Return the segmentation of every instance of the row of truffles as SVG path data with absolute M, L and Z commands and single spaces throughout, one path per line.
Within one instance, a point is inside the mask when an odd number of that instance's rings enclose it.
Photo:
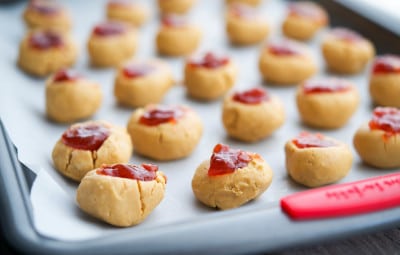
M 52 73 L 63 67 L 74 65 L 76 61 L 78 51 L 75 43 L 68 34 L 47 30 L 35 30 L 29 32 L 20 45 L 18 61 L 19 66 L 28 73 L 35 75 L 42 76 Z M 290 85 L 297 84 L 311 77 L 317 72 L 318 68 L 309 48 L 304 44 L 284 39 L 269 42 L 261 51 L 259 61 L 259 69 L 265 80 L 274 84 Z M 88 41 L 88 49 L 92 65 L 99 67 L 115 67 L 131 58 L 136 50 L 137 37 L 135 29 L 123 23 L 111 22 L 105 22 L 95 26 Z M 356 73 L 362 71 L 374 55 L 374 48 L 370 42 L 355 32 L 342 28 L 336 28 L 329 32 L 322 44 L 322 50 L 327 66 L 338 73 Z M 185 34 L 184 40 L 180 38 L 176 40 L 170 37 L 170 26 L 162 26 L 157 39 L 158 48 L 171 55 L 180 54 L 175 51 L 187 51 L 188 54 L 193 51 L 197 44 L 197 39 L 191 40 L 198 37 L 199 32 Z M 218 65 L 208 65 L 208 69 L 214 69 L 229 63 L 229 59 L 225 60 L 212 58 L 209 62 L 215 59 Z M 164 20 L 171 18 L 167 16 Z
M 297 108 L 303 122 L 311 127 L 327 129 L 339 128 L 345 125 L 358 107 L 360 99 L 358 88 L 348 80 L 335 78 L 313 78 L 303 82 L 297 87 L 296 98 Z M 270 96 L 266 90 L 261 88 L 255 88 L 244 91 L 232 93 L 226 96 L 223 105 L 223 122 L 228 134 L 237 139 L 250 142 L 259 140 L 268 136 L 284 122 L 284 107 L 278 97 Z M 49 78 L 46 83 L 46 114 L 52 120 L 58 122 L 73 122 L 91 117 L 101 105 L 103 94 L 99 85 L 72 70 L 62 69 Z M 114 92 L 117 102 L 122 105 L 130 107 L 143 107 L 147 105 L 160 103 L 168 91 L 174 85 L 172 73 L 168 65 L 160 60 L 133 60 L 125 63 L 116 71 L 114 86 Z M 187 89 L 187 94 L 195 99 L 206 100 L 216 99 L 227 93 L 234 84 L 237 70 L 235 65 L 227 56 L 220 56 L 210 53 L 188 59 L 185 68 L 185 76 L 184 83 Z M 369 85 L 371 97 L 376 104 L 384 106 L 400 107 L 397 96 L 400 92 L 400 57 L 392 55 L 377 57 L 372 66 Z M 147 93 L 150 88 L 153 93 Z
M 55 1 L 49 0 L 31 0 L 24 11 L 23 16 L 26 26 L 30 29 L 45 29 L 58 30 L 64 32 L 69 32 L 72 28 L 72 21 L 70 13 L 66 8 Z M 133 26 L 138 27 L 142 26 L 149 18 L 150 14 L 148 7 L 140 3 L 130 0 L 109 0 L 106 9 L 106 15 L 109 20 L 120 21 L 125 22 Z M 168 13 L 183 14 L 189 11 L 195 2 L 194 0 L 158 0 L 158 6 L 161 13 Z
M 135 22 L 126 22 L 124 11 L 131 10 L 123 5 L 136 6 L 138 12 L 142 13 L 139 7 L 131 2 L 121 1 L 112 1 L 107 6 L 109 21 L 100 23 L 94 27 L 88 41 L 87 46 L 92 65 L 99 67 L 113 67 L 132 57 L 137 49 L 137 32 L 135 26 L 139 25 L 144 19 L 135 18 Z M 57 31 L 45 26 L 36 25 L 39 29 L 30 31 L 21 44 L 18 63 L 22 69 L 31 74 L 41 76 L 49 74 L 60 68 L 73 65 L 77 57 L 77 47 L 70 35 Z M 307 46 L 287 40 L 279 42 L 273 42 L 267 46 L 259 63 L 261 72 L 265 80 L 278 84 L 294 84 L 302 81 L 314 74 L 317 70 L 315 62 L 311 57 Z M 321 46 L 327 66 L 333 71 L 340 73 L 359 73 L 374 55 L 374 49 L 372 43 L 355 32 L 345 29 L 333 29 L 326 37 Z M 200 44 L 202 32 L 196 25 L 190 23 L 186 17 L 173 14 L 167 14 L 162 16 L 159 30 L 156 37 L 156 44 L 158 51 L 161 55 L 177 56 L 186 56 L 194 52 Z M 253 7 L 236 3 L 229 7 L 226 16 L 226 28 L 228 36 L 233 43 L 242 45 L 258 43 L 264 40 L 269 32 L 269 27 Z M 294 34 L 306 30 L 310 37 L 318 30 L 327 23 L 327 14 L 316 4 L 302 2 L 290 4 L 287 18 L 283 25 L 284 35 L 300 40 L 302 36 Z M 32 1 L 24 15 L 28 17 L 43 12 L 43 18 L 53 19 L 57 20 L 57 11 L 63 8 L 48 1 Z M 51 8 L 56 10 L 52 11 L 43 11 Z M 50 12 L 53 16 L 47 17 Z M 164 0 L 160 2 L 171 2 Z M 26 18 L 28 24 L 31 24 Z
M 91 167 L 79 172 L 80 178 L 75 180 L 80 181 L 77 191 L 77 201 L 80 208 L 87 213 L 112 225 L 125 227 L 140 224 L 163 199 L 167 178 L 163 173 L 158 171 L 158 166 L 151 164 L 133 165 L 125 163 L 127 159 L 121 159 L 132 152 L 132 145 L 125 130 L 101 121 L 75 124 L 66 131 L 54 148 L 53 157 L 55 165 L 67 166 L 62 173 L 69 177 L 71 166 L 78 167 L 87 162 Z M 231 148 L 223 144 L 217 144 L 214 148 L 210 159 L 204 161 L 197 167 L 192 179 L 192 189 L 195 197 L 205 205 L 213 208 L 226 209 L 236 208 L 260 196 L 270 185 L 274 174 L 266 161 L 258 154 Z M 340 141 L 323 135 L 304 132 L 286 142 L 285 147 L 285 163 L 288 174 L 294 181 L 308 187 L 318 187 L 339 181 L 349 173 L 353 163 L 353 156 L 348 145 Z M 400 166 L 398 155 L 400 148 L 397 142 L 400 131 L 400 109 L 379 107 L 374 110 L 372 119 L 360 128 L 354 135 L 354 146 L 364 162 L 378 168 L 394 168 Z M 196 119 L 181 117 L 182 111 L 188 110 L 181 107 L 175 107 L 175 114 L 172 118 L 165 118 L 166 114 L 155 114 L 153 109 L 134 113 L 128 126 L 133 122 L 149 131 L 156 126 L 168 133 L 173 138 L 175 129 L 170 126 L 178 126 L 180 122 L 190 121 L 194 123 Z M 174 143 L 174 147 L 164 148 L 179 151 L 178 146 L 187 149 L 180 141 L 167 138 L 170 147 Z M 114 156 L 123 155 L 120 159 L 123 163 L 114 163 L 115 158 L 104 158 L 102 151 L 107 151 Z M 145 141 L 160 146 L 151 137 Z M 142 123 L 141 118 L 149 118 Z M 81 164 L 76 165 L 78 157 Z M 137 114 L 141 114 L 138 122 Z M 69 162 L 61 161 L 69 158 Z M 131 134 L 132 141 L 136 139 Z M 141 136 L 147 133 L 142 131 Z

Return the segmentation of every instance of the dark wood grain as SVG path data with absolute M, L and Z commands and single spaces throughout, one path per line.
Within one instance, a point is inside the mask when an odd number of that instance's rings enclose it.
M 328 255 L 351 255 L 355 254 L 372 255 L 379 255 L 396 254 L 400 254 L 400 229 L 398 228 L 380 232 L 372 234 L 364 235 L 340 241 L 333 242 L 325 244 L 302 248 L 293 249 L 275 254 L 277 255 L 321 255 L 319 254 Z

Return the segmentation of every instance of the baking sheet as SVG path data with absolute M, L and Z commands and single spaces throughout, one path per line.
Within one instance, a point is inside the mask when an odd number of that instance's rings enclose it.
M 277 207 L 280 197 L 304 189 L 290 180 L 287 176 L 285 168 L 283 147 L 286 141 L 303 130 L 316 131 L 302 125 L 297 114 L 294 97 L 295 87 L 281 88 L 266 86 L 271 93 L 280 97 L 284 101 L 287 118 L 284 126 L 267 139 L 255 144 L 246 144 L 232 140 L 226 136 L 221 120 L 221 100 L 208 103 L 196 102 L 186 97 L 184 87 L 176 85 L 167 95 L 163 102 L 169 104 L 184 103 L 194 108 L 201 116 L 205 125 L 204 134 L 197 148 L 191 156 L 186 159 L 158 164 L 168 177 L 168 184 L 165 198 L 144 223 L 126 230 L 134 232 L 182 222 L 192 222 L 205 217 L 219 215 L 236 215 L 260 208 Z M 52 167 L 51 152 L 55 143 L 68 125 L 60 125 L 48 121 L 44 114 L 44 80 L 30 77 L 19 70 L 15 64 L 18 53 L 18 45 L 25 31 L 20 17 L 25 3 L 15 5 L 6 6 L 0 9 L 0 26 L 2 33 L 0 38 L 2 81 L 0 88 L 0 115 L 13 141 L 19 150 L 19 158 L 38 174 L 32 189 L 31 194 L 35 227 L 42 235 L 61 240 L 83 240 L 123 231 L 92 219 L 84 214 L 77 208 L 74 198 L 77 185 L 60 176 Z M 191 178 L 198 164 L 209 157 L 213 146 L 220 141 L 235 147 L 259 153 L 271 166 L 274 171 L 274 177 L 271 187 L 258 199 L 240 208 L 226 212 L 216 211 L 205 207 L 196 201 L 191 190 Z M 116 124 L 125 126 L 133 110 L 118 107 L 113 97 L 113 88 L 114 70 L 94 70 L 89 67 L 85 44 L 94 23 L 103 20 L 105 1 L 69 1 L 62 3 L 69 7 L 73 15 L 74 25 L 74 34 L 81 49 L 79 60 L 75 67 L 89 78 L 99 81 L 105 95 L 102 107 L 93 119 L 104 119 Z M 223 1 L 200 0 L 189 16 L 192 20 L 203 28 L 204 36 L 200 49 L 205 50 L 210 49 L 229 53 L 239 68 L 239 75 L 235 90 L 245 89 L 262 83 L 257 67 L 258 56 L 262 45 L 244 48 L 235 48 L 229 45 L 225 37 L 223 21 Z M 353 134 L 360 124 L 367 120 L 372 109 L 371 103 L 367 92 L 367 69 L 362 75 L 346 77 L 356 83 L 361 93 L 361 103 L 359 109 L 345 128 L 334 131 L 318 131 L 351 144 Z M 155 57 L 154 40 L 158 25 L 157 16 L 154 12 L 153 1 L 143 1 L 153 9 L 152 21 L 140 30 L 140 43 L 137 58 Z M 268 0 L 260 8 L 272 25 L 273 29 L 271 39 L 280 37 L 279 26 L 284 13 L 284 1 Z M 347 182 L 392 172 L 389 170 L 377 170 L 364 166 L 354 152 L 355 159 L 352 172 L 340 182 Z M 323 31 L 310 44 L 321 69 L 317 76 L 327 76 L 319 51 L 319 43 Z M 182 80 L 183 58 L 174 59 L 164 58 L 172 67 L 177 80 Z M 131 163 L 153 162 L 148 159 L 133 155 Z

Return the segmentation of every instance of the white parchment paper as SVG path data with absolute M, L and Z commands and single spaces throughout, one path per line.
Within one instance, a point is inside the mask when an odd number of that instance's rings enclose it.
M 67 180 L 54 171 L 51 160 L 51 152 L 54 145 L 68 125 L 55 124 L 45 119 L 44 98 L 44 79 L 33 78 L 20 71 L 16 65 L 19 43 L 25 31 L 21 16 L 25 3 L 19 3 L 0 7 L 0 48 L 1 52 L 0 65 L 0 115 L 14 143 L 19 150 L 19 158 L 38 174 L 31 193 L 35 225 L 38 231 L 43 235 L 62 240 L 80 240 L 97 237 L 111 232 L 116 233 L 123 230 L 109 226 L 91 218 L 80 211 L 75 202 L 76 183 Z M 205 125 L 204 134 L 199 145 L 192 155 L 186 159 L 170 162 L 157 163 L 169 178 L 165 198 L 145 222 L 126 231 L 140 231 L 140 229 L 194 220 L 198 217 L 223 213 L 209 209 L 198 203 L 192 194 L 191 179 L 196 168 L 202 161 L 210 157 L 213 146 L 220 141 L 241 149 L 256 152 L 266 159 L 274 171 L 274 178 L 271 187 L 258 199 L 240 208 L 232 210 L 226 214 L 242 213 L 252 208 L 276 206 L 281 196 L 305 189 L 290 180 L 287 176 L 284 163 L 284 145 L 286 141 L 303 130 L 311 130 L 300 123 L 294 100 L 295 87 L 285 87 L 281 88 L 268 86 L 269 91 L 282 99 L 285 104 L 287 118 L 284 126 L 267 139 L 253 144 L 247 144 L 232 140 L 226 136 L 221 120 L 221 100 L 207 103 L 193 101 L 186 97 L 184 87 L 177 84 L 167 95 L 163 103 L 168 104 L 184 103 L 192 107 L 201 115 Z M 66 1 L 62 3 L 72 11 L 74 23 L 73 33 L 80 47 L 79 60 L 75 68 L 90 78 L 99 82 L 103 89 L 105 96 L 102 107 L 93 118 L 106 120 L 125 127 L 132 110 L 118 107 L 113 96 L 114 69 L 94 70 L 89 67 L 86 49 L 86 42 L 93 25 L 104 19 L 105 1 Z M 203 28 L 204 36 L 200 49 L 222 51 L 230 54 L 239 67 L 239 77 L 234 89 L 239 90 L 262 84 L 257 65 L 261 45 L 243 48 L 233 48 L 226 40 L 223 20 L 223 1 L 201 0 L 189 15 L 192 20 Z M 345 128 L 334 131 L 321 132 L 351 144 L 353 135 L 358 126 L 368 119 L 372 108 L 367 91 L 367 70 L 364 74 L 348 78 L 356 83 L 362 95 L 360 108 Z M 153 11 L 151 21 L 139 30 L 140 43 L 136 58 L 155 57 L 154 40 L 158 25 L 157 13 L 153 1 L 144 1 Z M 284 2 L 276 0 L 268 0 L 260 8 L 266 19 L 270 21 L 272 28 L 272 38 L 280 37 L 280 25 L 284 12 Z M 353 169 L 341 182 L 346 182 L 387 173 L 388 171 L 375 170 L 362 165 L 354 152 L 355 158 Z M 314 49 L 313 53 L 321 68 L 318 76 L 326 76 L 319 50 L 321 33 L 309 45 Z M 183 58 L 165 58 L 171 65 L 177 80 L 182 80 Z M 133 155 L 131 163 L 153 162 L 148 159 Z

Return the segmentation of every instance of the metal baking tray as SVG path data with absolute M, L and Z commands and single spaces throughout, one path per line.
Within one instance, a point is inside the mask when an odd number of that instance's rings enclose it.
M 283 143 L 300 130 L 309 129 L 300 123 L 294 105 L 294 88 L 279 88 L 268 86 L 270 91 L 284 99 L 287 104 L 287 124 L 271 138 L 256 144 L 243 144 L 227 138 L 219 121 L 220 102 L 204 103 L 194 102 L 185 97 L 182 88 L 176 88 L 167 97 L 166 102 L 174 102 L 178 97 L 200 112 L 204 119 L 218 126 L 208 126 L 213 132 L 204 138 L 190 159 L 160 164 L 168 175 L 180 177 L 187 182 L 186 187 L 172 178 L 167 189 L 168 194 L 176 194 L 173 185 L 178 185 L 189 204 L 184 208 L 199 212 L 193 215 L 155 224 L 150 223 L 170 212 L 164 211 L 168 199 L 140 226 L 122 229 L 114 228 L 96 237 L 68 240 L 45 234 L 37 228 L 35 222 L 38 212 L 37 205 L 32 200 L 36 182 L 40 176 L 39 165 L 35 165 L 34 159 L 44 154 L 27 154 L 24 147 L 18 145 L 28 141 L 30 147 L 46 147 L 50 154 L 55 137 L 54 133 L 60 134 L 67 127 L 47 122 L 39 105 L 44 104 L 42 96 L 30 92 L 34 90 L 43 90 L 43 80 L 25 76 L 15 65 L 18 44 L 24 33 L 24 27 L 20 18 L 25 3 L 14 3 L 0 7 L 0 26 L 2 30 L 0 45 L 3 56 L 0 62 L 0 68 L 4 69 L 0 97 L 0 201 L 1 221 L 5 237 L 13 247 L 22 252 L 44 254 L 113 254 L 210 253 L 233 254 L 274 251 L 332 240 L 400 225 L 400 207 L 378 212 L 348 217 L 302 221 L 293 221 L 281 211 L 279 200 L 282 196 L 306 189 L 293 183 L 286 175 L 283 160 Z M 198 163 L 209 157 L 212 148 L 209 143 L 225 142 L 233 146 L 258 152 L 272 165 L 275 175 L 271 188 L 259 199 L 240 208 L 226 211 L 217 211 L 205 208 L 197 203 L 190 190 L 190 179 Z M 107 109 L 103 108 L 95 118 L 109 118 L 120 125 L 125 123 L 132 110 L 118 108 L 111 97 L 113 70 L 91 70 L 88 66 L 84 45 L 91 27 L 95 21 L 102 20 L 105 1 L 70 1 L 65 3 L 73 12 L 82 57 L 76 67 L 102 83 L 108 94 Z M 400 53 L 400 40 L 396 35 L 373 23 L 333 1 L 317 1 L 328 9 L 332 24 L 345 26 L 355 29 L 373 41 L 379 53 Z M 248 53 L 257 56 L 261 45 L 250 49 L 242 48 L 233 48 L 220 35 L 224 28 L 215 26 L 215 16 L 203 20 L 204 33 L 217 38 L 203 45 L 203 49 L 218 49 L 234 53 L 233 57 L 246 67 L 255 69 L 256 63 L 247 63 L 248 59 L 240 57 Z M 357 126 L 367 119 L 372 108 L 367 92 L 367 70 L 361 75 L 349 78 L 357 84 L 363 98 L 357 115 L 345 129 L 323 132 L 351 144 L 351 137 Z M 363 165 L 356 155 L 353 171 L 341 182 L 347 182 L 392 172 L 396 170 L 376 170 Z M 275 27 L 279 27 L 282 10 L 287 1 L 269 0 L 265 5 Z M 201 15 L 210 15 L 207 8 L 215 7 L 214 14 L 223 15 L 223 1 L 198 1 L 198 8 L 203 8 L 200 16 L 193 14 L 193 19 L 201 22 Z M 256 74 L 244 72 L 238 82 L 236 89 L 261 83 L 257 70 L 251 70 Z M 150 43 L 141 44 L 139 57 L 154 56 L 155 51 Z M 143 36 L 144 40 L 152 40 L 158 21 L 154 16 L 148 30 L 144 29 L 141 33 L 153 32 Z M 166 59 L 173 66 L 178 78 L 181 71 L 182 59 Z M 76 208 L 79 217 L 102 230 L 112 228 L 80 215 Z M 50 173 L 56 184 L 77 187 L 73 183 Z M 173 170 L 174 166 L 187 167 L 186 162 L 191 162 L 190 168 L 179 174 Z M 17 93 L 15 98 L 6 97 L 12 85 Z M 133 159 L 135 163 L 146 160 L 135 155 Z M 318 38 L 309 43 L 316 49 Z M 217 113 L 207 118 L 210 108 Z M 29 109 L 30 116 L 24 116 L 24 109 Z M 37 139 L 50 136 L 42 143 Z M 279 37 L 279 31 L 275 29 L 274 36 Z M 329 75 L 323 69 L 319 75 Z M 59 231 L 63 231 L 61 219 Z M 50 129 L 41 130 L 42 125 Z M 87 24 L 79 23 L 88 19 Z M 19 134 L 12 127 L 20 130 Z M 18 154 L 14 144 L 18 147 Z

